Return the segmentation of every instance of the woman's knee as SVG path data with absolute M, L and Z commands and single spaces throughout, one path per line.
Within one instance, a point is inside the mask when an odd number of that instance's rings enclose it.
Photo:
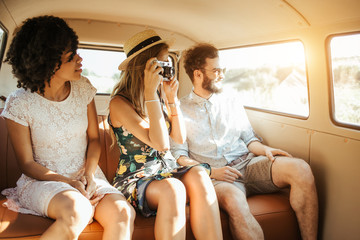
M 195 166 L 191 168 L 188 173 L 193 177 L 198 178 L 208 178 L 208 176 L 209 176 L 204 167 L 200 166 Z
M 152 181 L 146 190 L 146 199 L 148 204 L 151 209 L 157 209 L 160 203 L 163 206 L 171 206 L 171 209 L 174 205 L 178 207 L 186 204 L 186 190 L 184 184 L 180 180 L 173 178 L 167 178 L 159 181 Z
M 190 199 L 194 197 L 195 196 L 204 198 L 210 201 L 213 201 L 215 197 L 216 199 L 216 194 L 211 180 L 208 174 L 204 168 L 200 166 L 196 166 L 192 168 L 191 168 L 188 173 L 184 176 L 183 181 Z
M 179 180 L 175 178 L 169 178 L 162 180 L 162 186 L 160 190 L 164 195 L 162 196 L 167 196 L 168 200 L 171 200 L 168 198 L 174 198 L 172 199 L 179 198 L 186 198 L 186 190 L 184 184 Z
M 80 196 L 81 197 L 76 197 L 69 199 L 64 204 L 63 208 L 59 209 L 61 217 L 62 220 L 69 226 L 75 226 L 86 225 L 91 219 L 93 215 L 93 208 L 89 200 L 84 197 Z
M 182 180 L 183 180 L 186 187 L 186 188 L 194 186 L 195 187 L 203 187 L 212 186 L 212 184 L 208 174 L 204 168 L 200 166 L 194 166 L 185 174 Z
M 53 201 L 52 199 L 51 205 L 49 211 L 49 217 L 54 218 L 57 224 L 62 230 L 64 234 L 69 236 L 69 238 L 75 238 L 79 235 L 89 222 L 93 215 L 93 208 L 89 200 L 80 194 L 75 192 L 67 192 L 58 194 Z
M 113 208 L 114 211 L 113 212 L 114 218 L 112 219 L 117 219 L 117 222 L 126 222 L 133 223 L 135 219 L 136 213 L 133 207 L 125 200 L 120 200 L 122 201 L 116 201 Z

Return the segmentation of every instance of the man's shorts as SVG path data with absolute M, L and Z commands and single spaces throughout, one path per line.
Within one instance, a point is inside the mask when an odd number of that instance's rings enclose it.
M 280 190 L 272 181 L 272 161 L 265 156 L 256 156 L 250 152 L 243 160 L 236 164 L 231 166 L 241 172 L 242 176 L 233 183 L 237 187 L 247 195 L 247 196 L 255 194 L 269 193 L 276 192 Z M 212 180 L 214 186 L 224 182 L 225 181 L 216 180 Z

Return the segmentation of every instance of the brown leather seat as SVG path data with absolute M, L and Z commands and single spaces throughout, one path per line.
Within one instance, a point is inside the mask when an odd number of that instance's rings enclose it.
M 248 202 L 252 213 L 260 224 L 264 232 L 265 239 L 301 239 L 295 214 L 291 208 L 289 203 L 288 194 L 284 192 L 274 194 L 258 195 L 248 197 Z M 53 220 L 42 217 L 17 213 L 9 210 L 5 206 L 0 206 L 0 239 L 39 239 L 40 235 L 53 223 Z M 4 118 L 0 118 L 0 191 L 6 188 L 15 186 L 17 180 L 21 174 L 16 161 L 15 157 L 8 135 Z M 117 147 L 111 148 L 111 142 L 109 126 L 106 121 L 106 116 L 98 116 L 102 148 L 102 152 L 99 164 L 105 174 L 110 182 L 114 176 L 119 156 Z M 154 238 L 154 227 L 155 217 L 145 218 L 137 213 L 135 224 L 133 239 L 149 240 Z M 101 239 L 103 228 L 95 221 L 84 230 L 79 239 Z M 221 217 L 224 239 L 232 239 L 229 228 L 227 214 L 222 211 Z M 189 215 L 187 212 L 187 239 L 194 239 L 189 222 Z M 0 195 L 0 203 L 5 202 L 5 197 Z

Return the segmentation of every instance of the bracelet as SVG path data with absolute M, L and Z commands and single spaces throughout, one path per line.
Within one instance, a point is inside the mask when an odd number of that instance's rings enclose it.
M 158 99 L 154 99 L 152 100 L 145 100 L 145 103 L 154 102 L 160 102 L 160 100 Z
M 180 102 L 178 101 L 174 102 L 176 103 L 168 103 L 169 107 L 175 108 L 179 106 L 180 106 Z
M 173 114 L 170 116 L 175 117 L 179 116 L 177 115 L 179 114 Z

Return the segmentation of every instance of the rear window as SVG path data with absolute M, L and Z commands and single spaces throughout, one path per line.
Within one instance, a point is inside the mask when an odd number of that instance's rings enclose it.
M 338 36 L 333 36 L 329 38 L 328 51 L 330 56 L 329 59 L 331 72 L 332 108 L 332 116 L 334 121 L 342 125 L 355 126 L 353 127 L 360 128 L 360 33 L 352 34 Z
M 118 69 L 119 64 L 124 60 L 125 60 L 126 56 L 122 49 L 99 49 L 95 46 L 81 46 L 78 50 L 78 54 L 83 58 L 82 65 L 83 65 L 82 70 L 83 69 L 82 75 L 88 78 L 92 84 L 97 90 L 97 95 L 110 95 L 115 85 L 115 84 L 119 82 L 120 75 L 120 71 Z M 168 60 L 177 70 L 176 62 L 173 56 L 170 53 Z
M 97 49 L 93 49 L 81 47 L 78 50 L 78 54 L 83 58 L 82 65 L 83 70 L 82 75 L 88 78 L 94 87 L 97 88 L 97 94 L 110 94 L 112 91 L 114 86 L 119 80 L 120 72 L 118 69 L 119 64 L 126 58 L 125 53 L 120 50 Z
M 222 65 L 227 68 L 223 85 L 224 89 L 228 89 L 235 90 L 242 99 L 245 106 L 264 110 L 268 110 L 289 115 L 295 115 L 301 118 L 306 118 L 309 114 L 308 85 L 304 49 L 303 44 L 299 41 L 290 41 L 292 42 L 277 43 L 228 49 L 220 51 L 220 57 Z

